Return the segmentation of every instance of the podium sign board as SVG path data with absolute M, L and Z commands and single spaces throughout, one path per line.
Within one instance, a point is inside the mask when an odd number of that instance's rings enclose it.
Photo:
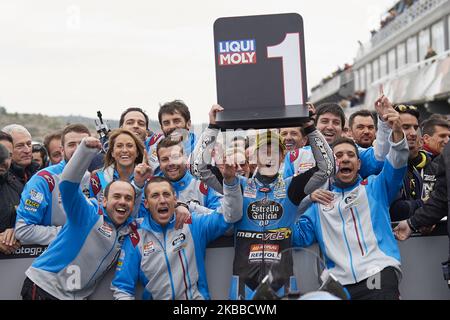
M 215 56 L 217 91 L 217 101 L 225 110 L 217 115 L 217 124 L 223 128 L 240 128 L 244 129 L 275 128 L 293 126 L 299 126 L 301 121 L 309 116 L 306 104 L 307 94 L 303 21 L 299 13 L 284 14 L 220 18 L 215 21 L 214 26 Z

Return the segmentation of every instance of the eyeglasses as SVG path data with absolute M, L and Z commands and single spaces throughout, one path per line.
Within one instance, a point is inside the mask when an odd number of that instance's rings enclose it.
M 393 108 L 398 112 L 407 112 L 405 111 L 412 110 L 417 111 L 417 107 L 413 105 L 405 105 L 401 104 L 403 105 L 397 105 Z

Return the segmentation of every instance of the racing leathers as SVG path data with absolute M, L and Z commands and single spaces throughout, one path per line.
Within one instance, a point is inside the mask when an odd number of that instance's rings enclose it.
M 234 185 L 224 186 L 225 195 L 222 200 L 224 204 L 220 209 L 208 214 L 202 214 L 192 213 L 191 220 L 179 230 L 174 230 L 175 214 L 166 226 L 159 225 L 148 212 L 143 218 L 138 219 L 138 228 L 126 239 L 117 265 L 116 274 L 112 284 L 115 299 L 135 299 L 135 286 L 139 280 L 144 287 L 143 299 L 168 300 L 197 300 L 210 299 L 204 262 L 207 244 L 223 234 L 233 223 L 241 219 L 242 196 L 237 178 Z
M 295 224 L 293 236 L 295 246 L 306 247 L 317 241 L 325 258 L 326 264 L 325 277 L 327 273 L 331 273 L 344 285 L 355 284 L 376 274 L 388 267 L 394 267 L 400 275 L 400 252 L 392 231 L 389 211 L 389 207 L 402 185 L 403 178 L 406 171 L 409 152 L 408 145 L 405 138 L 396 144 L 390 140 L 391 148 L 380 174 L 371 176 L 364 180 L 359 176 L 356 182 L 347 186 L 341 186 L 338 182 L 332 183 L 331 190 L 334 194 L 334 199 L 332 203 L 326 206 L 315 202 Z
M 130 231 L 131 217 L 123 224 L 116 227 L 103 206 L 95 199 L 87 199 L 80 190 L 80 181 L 98 150 L 86 147 L 83 139 L 72 159 L 65 167 L 61 177 L 61 181 L 59 185 L 63 206 L 67 214 L 67 222 L 43 254 L 36 259 L 26 272 L 27 277 L 39 287 L 58 299 L 85 299 L 93 292 L 97 283 L 102 277 L 115 263 L 119 255 L 124 238 Z M 140 193 L 136 197 L 136 201 L 140 201 Z
M 295 223 L 297 206 L 305 196 L 324 184 L 334 172 L 334 157 L 330 148 L 320 132 L 316 130 L 313 125 L 304 130 L 308 136 L 316 162 L 316 166 L 302 174 L 284 179 L 281 174 L 271 177 L 263 176 L 258 172 L 251 178 L 239 177 L 244 199 L 242 210 L 243 214 L 242 220 L 234 224 L 235 254 L 233 266 L 233 275 L 230 293 L 230 299 L 251 299 L 257 287 L 273 262 L 279 262 L 283 250 L 292 246 L 292 227 Z M 191 170 L 199 175 L 202 180 L 211 187 L 217 188 L 220 193 L 223 183 L 209 170 L 207 164 L 210 156 L 210 152 L 218 134 L 218 130 L 211 126 L 204 132 L 195 152 Z M 280 294 L 287 291 L 291 288 L 295 290 L 295 282 L 293 277 L 291 257 L 284 255 L 282 259 L 287 265 L 287 277 L 280 280 Z
M 381 171 L 386 156 L 389 151 L 389 147 L 388 138 L 390 130 L 389 125 L 380 119 L 378 120 L 379 126 L 374 147 L 364 148 L 358 147 L 358 151 L 361 159 L 361 166 L 360 175 L 365 178 L 373 174 L 377 174 Z M 292 151 L 286 154 L 284 164 L 284 170 L 283 175 L 285 178 L 305 172 L 315 166 L 315 161 L 309 146 L 305 146 L 305 147 Z
M 17 209 L 16 226 L 16 238 L 23 244 L 29 244 L 48 245 L 56 236 L 66 221 L 66 213 L 62 205 L 61 196 L 59 185 L 61 180 L 61 175 L 67 163 L 67 162 L 64 160 L 57 164 L 41 170 L 33 176 L 25 186 L 21 196 L 20 204 Z M 87 198 L 89 195 L 89 173 L 85 172 L 79 185 L 80 189 Z

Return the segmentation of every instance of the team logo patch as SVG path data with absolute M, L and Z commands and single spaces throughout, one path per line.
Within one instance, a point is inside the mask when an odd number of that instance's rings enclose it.
M 150 146 L 154 144 L 161 138 L 162 138 L 162 134 L 160 133 L 158 134 L 154 134 L 151 138 L 149 142 L 149 144 Z
M 277 262 L 281 260 L 281 255 L 279 252 L 279 245 L 273 244 L 252 244 L 250 248 L 249 258 L 249 262 L 252 263 L 261 262 L 264 256 L 264 261 L 269 262 Z
M 328 212 L 334 209 L 334 204 L 332 203 L 328 205 L 325 205 L 327 206 L 321 204 L 320 206 L 322 207 L 322 211 L 324 212 Z
M 36 175 L 40 176 L 45 179 L 49 187 L 50 192 L 52 192 L 55 186 L 55 182 L 54 179 L 51 174 L 47 171 L 43 170 L 44 171 L 41 171 Z
M 315 165 L 315 163 L 310 163 L 306 162 L 304 163 L 300 163 L 298 168 L 298 172 L 301 173 L 302 173 L 314 167 Z
M 283 208 L 281 204 L 272 200 L 264 199 L 252 203 L 248 206 L 247 211 L 248 218 L 256 223 L 261 226 L 266 226 L 281 219 L 283 212 Z
M 110 238 L 112 235 L 113 231 L 112 227 L 110 227 L 105 221 L 102 226 L 98 228 L 98 231 L 103 235 L 106 237 Z
M 238 65 L 247 64 L 256 64 L 256 42 L 253 38 L 249 40 L 240 40 L 226 41 L 218 42 L 218 57 L 220 66 Z
M 92 174 L 94 175 L 91 175 L 90 182 L 93 193 L 96 196 L 101 190 L 101 184 L 99 179 L 97 175 L 96 174 Z
M 33 189 L 30 192 L 30 196 L 31 200 L 36 201 L 34 202 L 41 203 L 43 201 L 44 195 L 41 193 Z
M 347 196 L 343 199 L 344 203 L 346 204 L 345 209 L 349 209 L 348 208 L 357 206 L 359 203 L 357 197 L 358 199 L 358 189 L 356 189 L 353 191 Z
M 153 160 L 157 160 L 158 159 L 157 156 L 157 150 L 155 149 L 153 149 L 151 153 L 151 157 Z
M 200 192 L 204 195 L 207 195 L 208 193 L 208 187 L 205 183 L 201 182 L 203 183 L 200 183 L 199 188 Z
M 173 246 L 177 246 L 184 242 L 186 238 L 185 234 L 184 233 L 180 233 L 182 234 L 177 235 L 172 242 L 172 244 Z
M 149 241 L 149 242 L 144 244 L 143 249 L 143 256 L 148 256 L 152 253 L 155 252 L 155 249 L 153 241 Z
M 261 187 L 259 190 L 260 192 L 264 193 L 268 193 L 272 190 L 270 188 L 266 187 Z
M 266 232 L 242 231 L 238 231 L 236 235 L 239 238 L 252 239 L 256 239 L 264 241 L 282 241 L 290 238 L 292 233 L 291 229 L 287 228 L 278 228 L 280 229 L 269 230 Z
M 296 162 L 294 161 L 298 158 L 299 154 L 299 151 L 297 150 L 293 150 L 295 151 L 291 151 L 289 157 L 290 157 L 290 161 L 291 163 L 294 162 Z
M 345 198 L 344 197 L 344 201 L 347 205 L 348 204 L 354 201 L 356 198 L 354 195 L 351 195 L 349 196 Z
M 29 199 L 26 199 L 25 201 L 25 205 L 33 208 L 37 208 L 35 209 L 39 208 L 40 204 L 40 203 L 37 202 Z

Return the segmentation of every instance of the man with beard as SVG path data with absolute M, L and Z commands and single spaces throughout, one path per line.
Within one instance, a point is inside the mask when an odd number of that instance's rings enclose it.
M 166 137 L 170 136 L 175 140 L 183 142 L 184 153 L 188 158 L 194 149 L 196 142 L 196 137 L 194 133 L 190 132 L 191 125 L 191 121 L 189 109 L 183 101 L 179 100 L 174 100 L 174 101 L 166 103 L 160 107 L 158 114 L 159 123 L 162 131 Z
M 367 110 L 361 110 L 352 114 L 349 119 L 349 125 L 351 133 L 352 138 L 359 147 L 364 148 L 370 148 L 375 140 L 376 130 L 377 132 L 374 118 L 371 112 Z
M 436 181 L 437 163 L 433 161 L 429 154 L 425 151 L 421 150 L 421 135 L 419 127 L 419 112 L 415 106 L 405 105 L 398 105 L 394 107 L 400 114 L 400 118 L 402 122 L 402 128 L 405 133 L 409 149 L 408 169 L 404 179 L 402 188 L 398 194 L 390 209 L 391 217 L 392 221 L 398 221 L 407 219 L 413 215 L 415 210 L 423 205 L 424 201 L 428 199 L 430 194 L 434 187 Z
M 190 210 L 199 213 L 209 213 L 217 209 L 220 205 L 221 195 L 205 184 L 191 175 L 187 167 L 187 160 L 181 143 L 174 140 L 170 137 L 166 137 L 158 143 L 157 150 L 158 158 L 162 175 L 169 180 L 176 194 L 178 200 L 188 205 Z
M 332 201 L 327 205 L 316 203 L 308 209 L 295 225 L 293 237 L 295 246 L 306 247 L 318 242 L 326 261 L 326 269 L 323 275 L 333 274 L 348 291 L 352 299 L 382 299 L 395 300 L 399 299 L 400 252 L 392 232 L 389 207 L 400 187 L 406 170 L 408 154 L 408 148 L 398 113 L 394 111 L 386 114 L 384 119 L 392 126 L 392 133 L 389 139 L 391 147 L 383 168 L 380 174 L 363 180 L 358 172 L 361 166 L 357 147 L 353 140 L 343 137 L 334 143 L 333 149 L 339 169 L 330 188 L 334 196 Z
M 88 128 L 81 124 L 73 124 L 65 127 L 62 133 L 62 149 L 64 160 L 57 164 L 41 170 L 35 175 L 31 179 L 26 185 L 22 193 L 20 204 L 17 209 L 16 228 L 16 237 L 23 244 L 31 244 L 48 245 L 56 236 L 66 221 L 66 213 L 61 202 L 61 197 L 59 187 L 63 170 L 71 158 L 83 138 L 90 136 L 90 132 Z M 87 171 L 80 183 L 80 187 L 84 194 L 89 195 L 89 179 L 90 175 Z
M 309 121 L 302 126 L 310 142 L 317 166 L 306 172 L 297 176 L 284 179 L 279 172 L 284 152 L 284 146 L 278 134 L 272 131 L 257 136 L 255 151 L 256 155 L 257 170 L 254 176 L 250 178 L 239 176 L 241 188 L 244 198 L 242 220 L 234 224 L 235 242 L 235 254 L 233 266 L 233 277 L 230 292 L 230 299 L 251 299 L 256 288 L 266 274 L 271 264 L 278 261 L 279 254 L 285 249 L 292 246 L 291 229 L 296 219 L 297 206 L 305 196 L 325 183 L 334 171 L 334 160 L 330 148 L 321 134 L 316 129 L 312 121 Z M 220 105 L 214 105 L 209 113 L 210 124 L 203 134 L 192 157 L 191 172 L 201 179 L 210 187 L 223 194 L 223 178 L 210 171 L 208 165 L 211 161 L 211 150 L 214 146 L 219 130 L 215 122 L 217 112 L 224 111 Z M 290 288 L 295 289 L 292 272 L 281 281 L 280 290 L 287 292 Z M 292 266 L 288 259 L 281 262 Z
M 143 299 L 166 300 L 197 300 L 210 299 L 204 262 L 207 244 L 222 235 L 232 224 L 241 218 L 242 196 L 235 170 L 235 166 L 230 165 L 225 167 L 224 176 L 225 176 L 223 206 L 209 214 L 198 214 L 194 211 L 190 220 L 180 231 L 174 228 L 176 214 L 175 209 L 178 199 L 170 181 L 164 177 L 152 177 L 145 187 L 145 206 L 148 210 L 143 219 L 138 219 L 138 229 L 126 239 L 117 266 L 116 274 L 112 284 L 115 298 L 121 300 L 135 299 L 135 287 L 139 280 L 144 287 Z M 237 193 L 229 191 L 236 189 Z
M 143 163 L 137 166 L 135 172 L 135 187 L 127 181 L 113 181 L 105 189 L 105 196 L 101 204 L 95 199 L 88 200 L 81 191 L 80 184 L 91 161 L 102 147 L 101 143 L 97 138 L 87 137 L 82 140 L 72 158 L 64 168 L 61 177 L 59 187 L 61 194 L 62 204 L 67 214 L 67 221 L 54 240 L 43 254 L 34 260 L 33 264 L 27 269 L 24 283 L 21 293 L 24 300 L 54 300 L 85 299 L 94 292 L 96 285 L 99 281 L 116 262 L 125 236 L 133 230 L 131 214 L 135 205 L 139 206 L 142 189 L 151 172 L 150 166 Z

